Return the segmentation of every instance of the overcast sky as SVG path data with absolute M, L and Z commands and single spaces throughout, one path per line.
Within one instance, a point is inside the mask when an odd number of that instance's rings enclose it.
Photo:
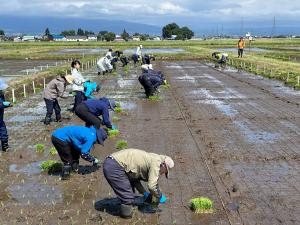
M 241 0 L 182 0 L 165 1 L 159 0 L 137 0 L 133 1 L 127 0 L 68 0 L 64 1 L 58 0 L 0 0 L 1 9 L 0 15 L 33 16 L 69 17 L 90 18 L 102 18 L 120 20 L 124 20 L 157 25 L 162 25 L 168 22 L 177 22 L 183 24 L 197 23 L 197 21 L 218 22 L 239 20 L 243 17 L 245 21 L 250 20 L 270 20 L 274 16 L 286 20 L 299 20 L 300 16 L 300 0 L 249 0 L 245 1 Z

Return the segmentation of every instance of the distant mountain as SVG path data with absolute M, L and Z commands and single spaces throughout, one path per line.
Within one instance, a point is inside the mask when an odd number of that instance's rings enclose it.
M 82 29 L 96 32 L 97 33 L 104 30 L 111 31 L 119 34 L 123 31 L 124 27 L 128 33 L 136 33 L 134 32 L 145 33 L 155 35 L 161 35 L 161 27 L 144 24 L 130 22 L 118 20 L 93 19 L 71 18 L 53 18 L 45 17 L 11 16 L 0 16 L 0 29 L 2 29 L 8 34 L 19 34 L 17 33 L 26 34 L 39 35 L 43 34 L 47 26 L 52 34 L 59 34 L 61 31 L 66 30 L 82 28 Z

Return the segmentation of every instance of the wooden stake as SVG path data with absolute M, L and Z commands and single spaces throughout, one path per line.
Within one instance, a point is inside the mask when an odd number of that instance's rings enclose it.
M 26 97 L 26 86 L 27 85 L 23 84 L 23 90 L 25 99 Z
M 12 89 L 12 102 L 15 103 L 16 102 L 15 93 L 15 89 Z
M 35 87 L 35 83 L 36 82 L 32 81 L 33 89 L 34 95 L 36 92 Z

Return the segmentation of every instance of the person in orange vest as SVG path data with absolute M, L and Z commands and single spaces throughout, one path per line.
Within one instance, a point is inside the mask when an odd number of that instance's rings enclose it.
M 241 37 L 238 42 L 237 47 L 238 45 L 238 57 L 242 57 L 241 58 L 243 57 L 243 53 L 245 46 L 245 42 L 243 38 L 244 37 Z

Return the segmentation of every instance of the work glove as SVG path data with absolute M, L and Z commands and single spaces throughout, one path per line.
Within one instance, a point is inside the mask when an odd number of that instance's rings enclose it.
M 112 130 L 117 130 L 119 128 L 115 125 L 112 125 Z
M 4 100 L 3 105 L 5 107 L 7 107 L 11 106 L 11 102 L 5 101 Z
M 144 196 L 143 197 L 145 202 L 152 204 L 153 204 L 152 199 L 152 194 L 148 192 L 144 192 Z M 166 203 L 167 199 L 167 198 L 166 196 L 162 194 L 159 199 L 159 203 L 162 204 Z
M 93 166 L 99 166 L 100 162 L 100 159 L 99 161 L 96 157 L 93 162 Z

